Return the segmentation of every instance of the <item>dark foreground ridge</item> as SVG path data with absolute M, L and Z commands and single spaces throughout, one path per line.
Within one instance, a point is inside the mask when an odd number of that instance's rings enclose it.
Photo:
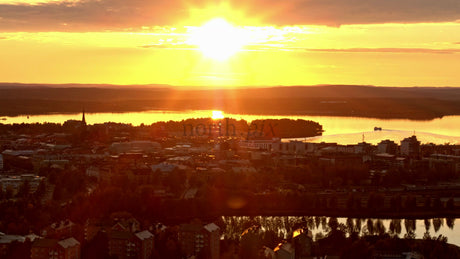
M 385 118 L 403 118 L 421 120 L 427 120 L 450 115 L 460 115 L 460 88 L 446 87 L 435 88 L 431 87 L 383 87 L 339 85 L 301 86 L 262 88 L 256 88 L 189 90 L 178 90 L 162 85 L 141 86 L 87 85 L 39 85 L 9 84 L 0 84 L 0 116 L 6 116 L 29 115 L 55 113 L 79 113 L 83 107 L 92 112 L 127 112 L 153 110 L 208 110 L 219 109 L 229 113 L 272 115 L 308 115 L 347 116 Z

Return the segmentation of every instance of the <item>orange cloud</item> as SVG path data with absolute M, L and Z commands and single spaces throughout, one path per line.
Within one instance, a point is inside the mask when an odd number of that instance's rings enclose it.
M 195 9 L 205 9 L 216 4 L 216 1 L 204 0 L 185 1 L 157 0 L 81 0 L 40 3 L 32 5 L 24 4 L 0 4 L 0 31 L 86 31 L 119 30 L 144 26 L 161 25 L 173 25 L 190 17 L 190 10 Z M 263 24 L 285 25 L 316 24 L 337 26 L 344 24 L 397 23 L 443 22 L 460 20 L 460 4 L 458 0 L 384 0 L 293 0 L 289 1 L 269 0 L 228 0 L 226 3 L 229 8 L 240 11 L 248 17 L 258 17 Z

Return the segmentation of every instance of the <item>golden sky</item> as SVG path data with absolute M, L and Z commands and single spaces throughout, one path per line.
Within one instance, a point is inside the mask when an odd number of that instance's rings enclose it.
M 0 0 L 0 82 L 49 83 L 169 84 L 182 87 L 193 86 L 253 86 L 339 84 L 357 84 L 391 86 L 460 86 L 460 1 L 456 0 L 344 0 L 340 1 L 324 0 L 245 0 L 221 1 L 117 0 L 32 1 L 14 0 L 10 1 Z

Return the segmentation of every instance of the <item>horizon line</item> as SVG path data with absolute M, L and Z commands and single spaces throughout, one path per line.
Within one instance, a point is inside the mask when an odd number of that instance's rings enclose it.
M 188 90 L 232 90 L 251 89 L 274 88 L 317 87 L 337 86 L 344 87 L 358 87 L 381 88 L 454 88 L 460 88 L 460 86 L 452 86 L 448 85 L 444 86 L 420 86 L 416 85 L 412 86 L 399 86 L 391 85 L 393 86 L 365 84 L 328 84 L 298 85 L 300 84 L 292 85 L 239 85 L 235 86 L 211 85 L 194 86 L 186 85 L 177 85 L 156 83 L 140 84 L 124 84 L 102 83 L 33 83 L 11 82 L 0 82 L 0 89 L 6 89 L 7 86 L 16 87 L 14 86 L 23 87 L 31 86 L 29 87 L 56 88 L 100 88 L 107 87 L 107 89 L 121 88 L 125 87 L 129 88 L 156 89 L 179 90 L 187 91 Z

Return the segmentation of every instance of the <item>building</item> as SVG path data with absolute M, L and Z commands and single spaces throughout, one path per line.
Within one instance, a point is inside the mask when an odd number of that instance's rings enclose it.
M 419 157 L 420 153 L 420 140 L 419 142 L 414 134 L 413 136 L 406 138 L 405 139 L 401 141 L 401 149 L 400 151 L 402 156 L 415 157 Z
M 6 150 L 2 152 L 3 160 L 3 168 L 4 170 L 8 170 L 29 171 L 27 172 L 33 171 L 34 165 L 33 167 L 32 159 L 31 159 L 36 152 L 33 150 Z
M 429 161 L 429 168 L 435 170 L 443 170 L 444 172 L 449 171 L 453 172 L 456 174 L 460 173 L 460 156 L 449 155 L 439 154 L 433 154 L 429 157 L 423 159 Z
M 80 254 L 80 244 L 76 239 L 72 238 L 67 238 L 69 239 L 65 239 L 58 242 L 59 248 L 62 252 L 63 256 L 58 259 L 79 259 L 81 255 Z
M 280 143 L 280 140 L 246 140 L 240 142 L 239 145 L 241 148 L 250 149 L 263 150 L 272 151 L 275 144 Z
M 295 249 L 295 258 L 307 258 L 312 255 L 313 244 L 312 233 L 312 232 L 307 229 L 299 229 L 294 232 L 293 238 L 293 242 Z
M 23 185 L 27 182 L 29 185 L 29 191 L 30 193 L 34 193 L 38 188 L 40 184 L 45 178 L 46 177 L 37 176 L 30 174 L 25 174 L 21 175 L 16 175 L 10 176 L 6 175 L 4 176 L 0 176 L 0 184 L 2 191 L 11 190 L 13 195 L 17 194 L 17 193 L 22 185 Z
M 65 239 L 60 241 L 56 239 L 50 239 L 46 238 L 44 239 L 38 239 L 32 244 L 31 253 L 31 259 L 79 259 L 81 255 L 80 254 L 80 243 L 76 239 L 72 238 Z
M 133 233 L 128 231 L 111 230 L 108 236 L 109 240 L 109 255 L 121 259 L 129 258 L 144 259 L 151 258 L 154 250 L 154 235 L 150 232 L 146 230 L 137 233 Z
M 3 258 L 7 252 L 9 247 L 11 243 L 15 242 L 19 242 L 23 243 L 25 241 L 25 237 L 18 235 L 5 235 L 4 233 L 0 232 L 0 258 Z
M 136 249 L 136 245 L 134 242 L 134 234 L 128 231 L 109 231 L 108 237 L 109 255 L 120 259 L 131 258 L 135 258 L 137 253 Z
M 153 234 L 146 230 L 140 232 L 140 223 L 136 219 L 131 217 L 132 218 L 115 218 L 116 223 L 108 231 L 108 245 L 109 255 L 120 259 L 129 258 L 138 258 L 140 259 L 149 258 L 152 254 L 154 250 L 154 238 Z
M 136 245 L 138 249 L 138 254 L 137 258 L 142 259 L 146 259 L 150 258 L 153 253 L 154 249 L 154 235 L 150 232 L 146 230 L 145 230 L 135 234 L 134 236 L 136 240 Z
M 205 247 L 208 252 L 207 251 L 208 258 L 215 259 L 219 258 L 220 254 L 220 229 L 216 224 L 212 223 L 208 224 L 203 227 L 205 231 L 205 241 L 208 245 Z
M 153 165 L 151 167 L 151 171 L 156 173 L 157 172 L 162 174 L 163 175 L 167 175 L 173 172 L 178 169 L 178 165 L 163 162 L 155 165 Z
M 274 250 L 274 254 L 275 253 L 277 259 L 295 259 L 295 247 L 290 243 L 285 241 L 285 242 L 280 243 Z
M 45 228 L 41 231 L 41 235 L 48 238 L 62 239 L 67 238 L 75 235 L 76 233 L 76 224 L 69 220 L 66 220 L 62 221 L 53 223 Z
M 393 141 L 387 139 L 380 142 L 377 146 L 377 153 L 382 154 L 380 153 L 385 153 L 393 155 L 396 155 L 398 149 L 398 145 Z
M 144 154 L 149 153 L 153 153 L 158 151 L 161 149 L 161 145 L 159 143 L 150 141 L 133 141 L 129 142 L 116 142 L 111 144 L 110 151 L 113 153 L 119 154 L 124 153 L 142 153 Z
M 199 256 L 202 258 L 216 259 L 219 258 L 220 250 L 220 228 L 213 223 L 204 226 L 200 223 L 192 223 L 190 224 L 181 224 L 179 232 L 179 240 L 180 246 L 182 251 L 186 257 L 195 256 Z
M 355 153 L 358 154 L 371 154 L 373 152 L 373 148 L 374 148 L 372 144 L 364 142 L 361 142 L 356 145 L 355 146 Z
M 322 144 L 307 142 L 299 141 L 295 141 L 283 142 L 277 141 L 279 142 L 274 142 L 273 146 L 272 151 L 280 153 L 289 154 L 303 154 L 312 153 L 316 152 L 321 145 Z

